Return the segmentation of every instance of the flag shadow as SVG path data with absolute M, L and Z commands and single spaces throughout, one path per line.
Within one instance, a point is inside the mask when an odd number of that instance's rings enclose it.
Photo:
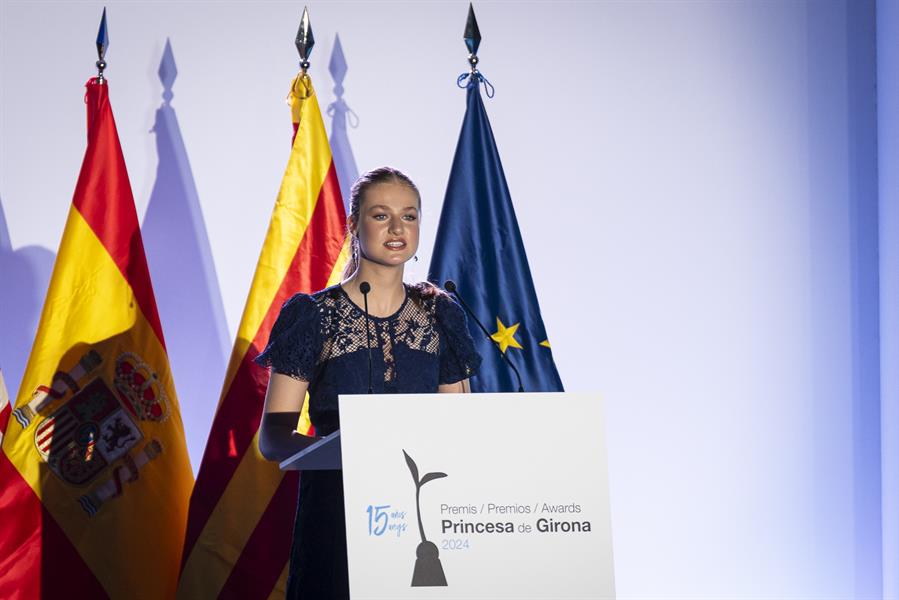
M 348 136 L 347 124 L 356 129 L 359 124 L 358 116 L 349 107 L 343 97 L 344 91 L 343 82 L 348 68 L 338 33 L 336 34 L 329 65 L 329 71 L 335 84 L 333 90 L 336 97 L 335 101 L 329 104 L 327 108 L 327 115 L 331 117 L 331 134 L 329 142 L 343 200 L 346 213 L 350 212 L 349 206 L 350 192 L 353 184 L 359 175 L 358 170 Z
M 37 327 L 44 298 L 53 268 L 56 253 L 44 247 L 31 245 L 13 251 L 9 230 L 0 198 L 0 271 L 3 275 L 3 281 L 0 287 L 0 353 L 0 367 L 3 371 L 11 401 L 14 402 L 28 358 Z
M 163 89 L 163 101 L 156 113 L 154 127 L 158 157 L 157 174 L 142 227 L 142 234 L 161 321 L 164 328 L 167 349 L 182 415 L 190 458 L 195 474 L 199 468 L 218 399 L 218 391 L 224 375 L 230 345 L 222 298 L 196 187 L 176 114 L 170 103 L 174 95 L 172 89 L 177 73 L 172 47 L 168 39 L 158 70 Z

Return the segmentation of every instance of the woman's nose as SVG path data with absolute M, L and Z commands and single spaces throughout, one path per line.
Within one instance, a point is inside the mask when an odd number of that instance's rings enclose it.
M 394 234 L 398 234 L 402 233 L 403 229 L 403 222 L 401 218 L 392 218 L 389 225 L 389 229 L 390 233 Z

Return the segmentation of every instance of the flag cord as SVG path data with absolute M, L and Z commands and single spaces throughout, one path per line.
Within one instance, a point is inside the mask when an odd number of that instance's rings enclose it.
M 488 98 L 493 98 L 495 94 L 495 87 L 477 70 L 473 70 L 473 71 L 461 74 L 457 79 L 457 86 L 464 89 L 472 85 L 476 85 L 483 83 L 485 87 L 485 91 Z
M 341 110 L 345 114 L 347 122 L 352 128 L 357 128 L 359 124 L 359 119 L 357 114 L 347 105 L 345 101 L 341 98 L 336 101 L 329 104 L 327 108 L 327 116 L 332 117 L 335 115 L 336 111 Z

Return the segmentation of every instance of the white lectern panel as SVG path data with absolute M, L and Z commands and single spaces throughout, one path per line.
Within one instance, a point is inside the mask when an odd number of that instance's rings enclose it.
M 578 599 L 615 598 L 604 417 L 601 399 L 595 394 L 563 393 L 527 393 L 517 394 L 358 395 L 340 397 L 341 435 L 351 597 L 355 600 L 419 598 L 468 599 Z

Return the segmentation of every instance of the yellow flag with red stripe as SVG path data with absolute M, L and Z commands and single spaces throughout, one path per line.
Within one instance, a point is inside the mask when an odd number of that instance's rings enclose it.
M 252 362 L 264 347 L 283 302 L 296 292 L 313 293 L 338 281 L 348 252 L 345 240 L 345 211 L 320 108 L 310 78 L 305 73 L 294 78 L 289 96 L 295 130 L 295 138 L 246 303 L 211 432 L 191 500 L 179 593 L 180 598 L 268 598 L 271 594 L 283 597 L 298 489 L 297 473 L 286 474 L 260 456 L 256 437 L 269 376 L 268 371 Z M 301 418 L 300 431 L 308 429 L 308 418 Z
M 132 193 L 108 96 L 108 83 L 94 78 L 87 83 L 88 144 L 29 361 L 3 438 L 0 459 L 1 510 L 6 516 L 0 539 L 0 598 L 17 589 L 47 597 L 172 597 L 175 592 L 192 478 L 178 406 L 140 234 Z

